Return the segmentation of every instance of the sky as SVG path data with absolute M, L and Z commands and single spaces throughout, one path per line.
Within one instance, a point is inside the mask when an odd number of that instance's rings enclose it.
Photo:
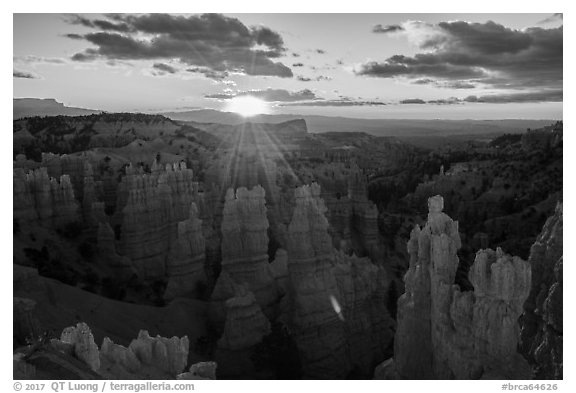
M 563 94 L 563 14 L 469 14 L 14 14 L 13 52 L 13 97 L 53 98 L 69 106 L 114 111 L 160 112 L 208 108 L 237 111 L 250 106 L 252 112 L 310 114 L 367 118 L 501 119 L 506 118 L 561 119 Z

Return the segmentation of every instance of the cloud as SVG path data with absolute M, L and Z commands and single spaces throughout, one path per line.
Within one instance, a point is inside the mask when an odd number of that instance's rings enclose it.
M 559 89 L 557 90 L 531 92 L 527 92 L 506 94 L 499 94 L 478 96 L 472 95 L 467 97 L 462 101 L 476 103 L 514 103 L 537 102 L 563 102 L 563 91 Z
M 327 81 L 332 80 L 332 78 L 328 76 L 324 76 L 322 75 L 315 77 L 311 78 L 300 75 L 296 77 L 298 81 L 306 82 L 315 81 Z
M 397 103 L 401 104 L 424 104 L 447 105 L 470 103 L 481 104 L 485 103 L 496 104 L 504 103 L 551 102 L 562 102 L 563 98 L 563 92 L 560 88 L 554 90 L 510 93 L 483 95 L 481 96 L 471 95 L 464 98 L 451 97 L 445 99 L 425 100 L 417 98 L 401 100 Z
M 81 25 L 86 27 L 100 29 L 100 30 L 109 31 L 126 32 L 133 31 L 130 26 L 126 23 L 122 22 L 118 23 L 114 23 L 109 21 L 100 19 L 92 20 L 83 17 L 79 15 L 72 15 L 67 21 L 68 23 L 77 25 Z
M 49 57 L 30 55 L 24 56 L 14 56 L 12 60 L 16 63 L 25 64 L 47 64 L 60 65 L 68 63 L 65 59 L 53 57 Z
M 164 14 L 132 15 L 121 14 L 107 15 L 109 20 L 89 19 L 77 16 L 67 22 L 74 24 L 80 24 L 86 27 L 99 30 L 83 34 L 66 34 L 69 38 L 86 41 L 94 46 L 72 56 L 73 61 L 91 61 L 99 59 L 114 60 L 176 60 L 188 66 L 211 70 L 218 73 L 229 72 L 237 72 L 251 75 L 293 77 L 291 69 L 282 63 L 272 60 L 284 55 L 286 51 L 282 37 L 276 32 L 264 26 L 247 27 L 238 19 L 218 14 L 207 14 L 188 16 L 179 16 Z
M 432 100 L 427 101 L 428 104 L 445 105 L 461 104 L 462 102 L 462 100 L 455 97 L 451 97 L 451 98 L 444 99 L 440 99 Z
M 167 64 L 163 63 L 155 63 L 154 65 L 153 63 L 153 68 L 162 72 L 163 73 L 167 73 L 174 74 L 178 72 L 179 71 L 175 68 Z
M 555 23 L 553 22 L 563 21 L 563 14 L 561 13 L 554 13 L 554 14 L 550 16 L 539 22 L 537 23 L 541 25 L 544 24 Z
M 206 67 L 193 67 L 185 69 L 187 72 L 203 74 L 206 77 L 210 79 L 216 80 L 218 81 L 228 77 L 229 73 L 226 71 L 216 71 Z
M 13 70 L 13 77 L 15 78 L 34 79 L 41 79 L 39 75 L 29 71 Z
M 206 98 L 226 100 L 241 96 L 249 96 L 256 97 L 268 102 L 291 102 L 320 99 L 315 94 L 315 93 L 308 89 L 294 92 L 282 89 L 273 89 L 269 88 L 264 90 L 253 90 L 224 93 L 211 94 L 203 96 Z
M 314 101 L 297 102 L 289 103 L 284 103 L 279 106 L 306 106 L 329 107 L 340 107 L 363 106 L 383 106 L 388 104 L 383 102 L 358 99 L 354 99 L 349 97 L 342 97 L 338 99 L 324 99 L 320 98 Z
M 388 25 L 384 26 L 380 24 L 377 25 L 372 28 L 372 32 L 377 33 L 390 33 L 395 32 L 402 31 L 405 29 L 400 25 L 395 24 L 391 25 Z
M 417 98 L 415 99 L 408 99 L 402 100 L 401 99 L 400 104 L 424 104 L 427 102 L 421 99 L 417 99 Z
M 520 30 L 511 29 L 491 21 L 484 23 L 472 23 L 457 21 L 432 24 L 421 22 L 407 22 L 402 24 L 404 34 L 422 50 L 411 57 L 398 54 L 381 61 L 370 61 L 359 66 L 355 71 L 356 75 L 383 78 L 401 78 L 417 84 L 433 84 L 439 87 L 462 88 L 484 87 L 488 88 L 524 90 L 561 88 L 563 81 L 563 27 L 548 29 L 536 27 Z

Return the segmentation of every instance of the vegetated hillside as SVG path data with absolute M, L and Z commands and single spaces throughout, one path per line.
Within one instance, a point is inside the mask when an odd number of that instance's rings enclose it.
M 61 154 L 67 154 L 97 148 L 116 148 L 126 146 L 137 139 L 149 141 L 159 138 L 167 137 L 171 139 L 186 138 L 191 137 L 193 141 L 206 136 L 195 136 L 202 131 L 189 126 L 184 126 L 163 116 L 134 113 L 103 113 L 84 116 L 61 116 L 24 118 L 13 122 L 13 149 L 14 155 L 22 153 L 31 158 L 38 160 L 41 152 L 49 152 Z
M 521 136 L 508 134 L 494 139 L 487 146 L 477 147 L 471 145 L 464 149 L 431 153 L 427 156 L 418 158 L 413 165 L 395 173 L 384 174 L 373 178 L 369 186 L 369 197 L 379 205 L 381 228 L 389 237 L 399 233 L 405 238 L 409 229 L 402 227 L 408 217 L 419 214 L 430 196 L 443 195 L 445 203 L 445 211 L 460 223 L 459 228 L 463 238 L 462 259 L 469 263 L 478 249 L 488 247 L 501 247 L 507 252 L 527 259 L 530 248 L 547 218 L 553 214 L 557 201 L 562 199 L 563 154 L 562 139 L 562 122 L 553 126 L 529 132 Z

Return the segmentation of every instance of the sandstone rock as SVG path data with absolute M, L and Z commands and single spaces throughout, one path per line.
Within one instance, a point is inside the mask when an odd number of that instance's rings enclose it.
M 151 174 L 146 174 L 130 165 L 126 169 L 126 174 L 119 187 L 117 209 L 120 209 L 121 235 L 119 252 L 131 259 L 140 276 L 149 281 L 163 279 L 167 272 L 166 260 L 171 244 L 177 239 L 179 222 L 189 219 L 190 206 L 197 196 L 197 184 L 192 181 L 192 171 L 183 163 L 167 165 L 163 170 L 155 160 Z
M 270 324 L 257 302 L 253 293 L 249 291 L 247 286 L 243 285 L 237 285 L 235 296 L 226 301 L 227 312 L 224 333 L 217 343 L 220 348 L 236 351 L 248 349 L 261 342 L 264 336 L 270 333 Z
M 193 202 L 189 209 L 189 218 L 178 223 L 178 230 L 177 237 L 170 247 L 167 262 L 167 268 L 168 282 L 166 290 L 164 294 L 164 299 L 169 299 L 179 296 L 193 293 L 198 290 L 198 286 L 202 283 L 206 283 L 206 275 L 204 271 L 205 253 L 205 241 L 202 232 L 202 221 L 198 219 L 198 209 Z
M 37 223 L 41 225 L 59 227 L 80 220 L 78 203 L 75 199 L 73 186 L 68 175 L 60 175 L 59 180 L 49 177 L 47 167 L 42 167 L 26 173 L 20 168 L 14 169 L 13 185 L 14 207 L 14 218 L 24 222 Z
M 100 359 L 98 347 L 94 342 L 94 338 L 88 326 L 84 323 L 80 322 L 74 327 L 69 327 L 63 330 L 60 340 L 63 343 L 72 345 L 73 352 L 74 356 L 88 365 L 93 371 L 98 371 L 100 367 Z
M 556 208 L 555 214 L 547 220 L 540 234 L 532 247 L 528 261 L 532 270 L 532 278 L 530 294 L 524 305 L 524 313 L 522 317 L 521 350 L 526 355 L 533 365 L 536 377 L 543 379 L 563 379 L 563 296 L 563 271 L 563 206 L 560 202 Z
M 120 256 L 116 251 L 115 240 L 115 236 L 114 232 L 108 223 L 104 222 L 100 222 L 98 225 L 97 238 L 97 251 L 103 258 L 109 267 L 122 279 L 129 279 L 132 275 L 136 273 L 132 266 L 130 259 L 124 256 Z
M 383 354 L 392 337 L 391 322 L 386 310 L 386 293 L 389 280 L 383 272 L 368 259 L 348 256 L 334 249 L 328 231 L 328 221 L 324 215 L 326 208 L 320 196 L 320 186 L 314 184 L 295 189 L 296 206 L 288 230 L 288 268 L 290 281 L 292 312 L 289 324 L 300 353 L 303 370 L 306 377 L 315 378 L 345 378 L 354 367 L 361 373 L 370 374 L 374 365 L 383 360 Z
M 101 371 L 103 375 L 111 379 L 159 379 L 174 378 L 183 371 L 186 365 L 189 347 L 188 337 L 179 338 L 175 337 L 165 338 L 160 336 L 150 337 L 147 331 L 140 331 L 137 339 L 133 340 L 127 348 L 114 343 L 108 338 L 104 339 L 100 353 L 103 366 Z
M 216 362 L 201 362 L 192 365 L 187 373 L 178 374 L 177 379 L 184 380 L 216 380 L 216 370 L 217 366 Z
M 266 216 L 265 193 L 263 187 L 257 186 L 250 190 L 242 187 L 235 192 L 230 188 L 226 194 L 222 223 L 222 274 L 226 273 L 229 276 L 221 279 L 230 279 L 237 284 L 247 284 L 249 289 L 256 297 L 257 302 L 265 309 L 274 303 L 278 297 L 276 284 L 268 262 L 268 221 Z M 232 294 L 214 290 L 212 301 L 224 301 Z M 223 287 L 216 282 L 216 287 Z
M 522 305 L 528 294 L 531 273 L 529 264 L 519 258 L 507 255 L 501 250 L 480 250 L 470 271 L 470 280 L 474 286 L 474 292 L 463 292 L 454 283 L 458 262 L 457 251 L 461 244 L 458 232 L 458 225 L 443 213 L 443 200 L 439 195 L 428 199 L 429 212 L 426 226 L 421 229 L 417 226 L 412 233 L 407 247 L 411 257 L 410 267 L 405 277 L 406 293 L 398 300 L 398 328 L 395 340 L 394 367 L 400 378 L 417 379 L 424 378 L 453 379 L 497 378 L 512 379 L 523 379 L 529 376 L 527 365 L 516 351 L 519 334 L 518 319 L 522 310 Z

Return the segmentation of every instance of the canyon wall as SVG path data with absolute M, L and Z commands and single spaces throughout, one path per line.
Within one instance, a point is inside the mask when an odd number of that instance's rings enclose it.
M 535 377 L 539 379 L 563 379 L 563 206 L 560 202 L 556 207 L 555 214 L 546 221 L 542 231 L 532 247 L 528 261 L 532 269 L 532 282 L 530 294 L 524 305 L 525 310 L 522 319 L 521 350 L 528 358 L 534 367 Z

